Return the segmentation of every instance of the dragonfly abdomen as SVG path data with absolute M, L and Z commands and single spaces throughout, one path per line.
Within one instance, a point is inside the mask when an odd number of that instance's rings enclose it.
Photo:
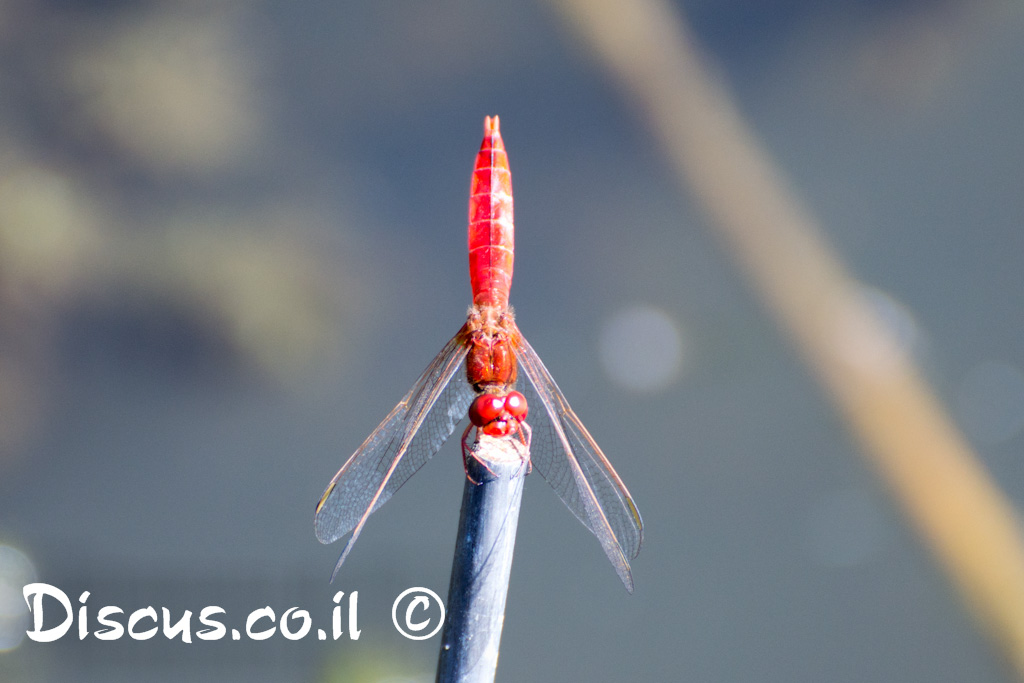
M 514 246 L 513 202 L 510 170 L 499 128 L 499 118 L 495 116 L 485 118 L 485 136 L 477 156 L 470 187 L 468 241 L 470 274 L 474 305 L 493 306 L 503 310 L 507 307 L 513 272 Z

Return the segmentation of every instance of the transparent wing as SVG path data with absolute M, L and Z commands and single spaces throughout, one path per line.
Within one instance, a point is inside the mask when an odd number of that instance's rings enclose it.
M 463 368 L 467 351 L 465 326 L 441 350 L 405 396 L 340 469 L 326 489 L 316 508 L 314 523 L 316 536 L 323 543 L 330 543 L 353 531 L 335 569 L 336 574 L 359 534 L 368 516 L 386 502 L 440 447 L 465 415 L 475 393 L 464 376 L 456 377 Z
M 526 374 L 528 383 L 520 383 L 520 390 L 526 395 L 530 413 L 527 421 L 532 427 L 531 462 L 575 516 L 596 536 L 610 561 L 629 592 L 634 588 L 628 561 L 639 554 L 643 536 L 641 517 L 625 485 L 599 447 L 573 411 L 552 377 L 528 342 L 520 334 L 515 349 L 520 371 Z

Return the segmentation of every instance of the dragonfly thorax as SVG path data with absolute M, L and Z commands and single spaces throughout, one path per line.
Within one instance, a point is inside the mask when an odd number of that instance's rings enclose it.
M 513 321 L 511 310 L 500 311 L 488 306 L 473 306 L 470 311 L 467 326 L 468 338 L 467 342 L 468 348 L 466 362 L 467 380 L 477 391 L 495 393 L 503 395 L 514 386 L 517 374 L 517 364 L 513 347 L 518 338 L 518 331 Z

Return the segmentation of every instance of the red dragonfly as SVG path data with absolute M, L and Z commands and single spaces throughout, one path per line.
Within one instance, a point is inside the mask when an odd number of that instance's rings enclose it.
M 468 244 L 473 302 L 464 325 L 436 356 L 410 390 L 334 476 L 315 509 L 315 533 L 321 542 L 330 543 L 352 532 L 332 575 L 333 580 L 371 513 L 380 508 L 440 447 L 467 413 L 471 421 L 463 435 L 463 457 L 473 457 L 465 442 L 472 428 L 493 437 L 517 438 L 530 449 L 529 459 L 575 516 L 595 535 L 628 591 L 634 590 L 629 561 L 638 555 L 642 540 L 642 519 L 624 483 L 571 408 L 539 357 L 517 328 L 509 301 L 513 267 L 514 238 L 511 176 L 497 116 L 485 118 L 485 135 L 475 163 L 470 190 Z M 529 404 L 542 407 L 528 426 L 525 421 Z M 516 391 L 520 368 L 527 381 Z

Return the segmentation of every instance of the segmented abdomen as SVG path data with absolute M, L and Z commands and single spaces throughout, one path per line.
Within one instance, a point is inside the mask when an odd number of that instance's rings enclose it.
M 476 159 L 470 190 L 468 240 L 470 273 L 474 304 L 496 306 L 501 309 L 507 308 L 513 270 L 514 240 L 512 186 L 507 156 L 499 130 L 499 118 L 495 116 L 485 118 L 485 136 Z

